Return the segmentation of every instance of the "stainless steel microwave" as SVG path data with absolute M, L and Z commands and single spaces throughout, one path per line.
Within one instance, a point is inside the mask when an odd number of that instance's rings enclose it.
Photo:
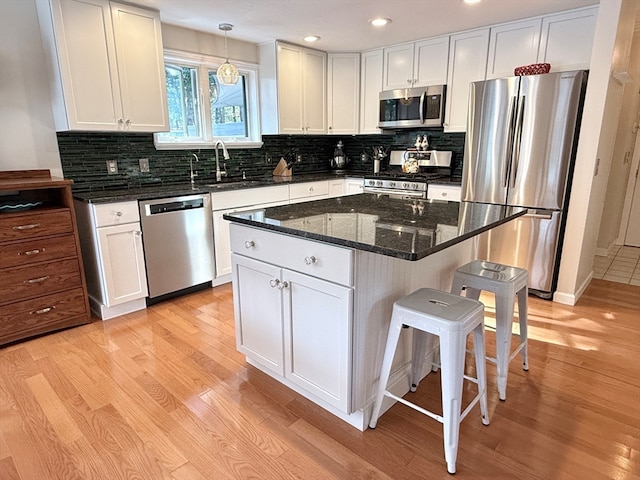
M 381 92 L 379 96 L 379 128 L 407 128 L 442 127 L 444 118 L 444 104 L 446 89 L 445 84 L 425 87 L 400 89 Z

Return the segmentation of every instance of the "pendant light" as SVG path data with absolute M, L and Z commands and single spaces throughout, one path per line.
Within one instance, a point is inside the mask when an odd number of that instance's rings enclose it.
M 218 26 L 220 30 L 225 31 L 225 47 L 226 61 L 217 69 L 217 78 L 221 85 L 236 85 L 239 78 L 239 73 L 237 68 L 233 65 L 229 63 L 228 56 L 227 36 L 227 32 L 232 30 L 233 25 L 227 23 L 223 23 Z

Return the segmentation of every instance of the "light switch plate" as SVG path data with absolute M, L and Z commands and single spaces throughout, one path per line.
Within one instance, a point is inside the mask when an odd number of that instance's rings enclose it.
M 118 173 L 118 169 L 117 162 L 116 160 L 107 160 L 106 163 L 107 167 L 107 171 L 109 175 Z
M 140 158 L 139 161 L 140 172 L 145 173 L 149 172 L 149 159 L 147 158 Z

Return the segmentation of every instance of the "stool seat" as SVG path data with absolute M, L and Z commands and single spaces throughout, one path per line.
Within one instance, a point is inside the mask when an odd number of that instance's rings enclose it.
M 496 312 L 496 357 L 487 357 L 487 361 L 497 364 L 497 375 L 498 391 L 500 400 L 506 400 L 506 392 L 508 372 L 508 364 L 520 351 L 522 355 L 523 369 L 528 370 L 527 334 L 528 296 L 528 273 L 525 269 L 483 260 L 475 260 L 460 267 L 455 271 L 451 292 L 458 295 L 466 288 L 466 298 L 478 299 L 482 290 L 492 292 L 495 296 Z M 511 344 L 512 326 L 514 318 L 514 303 L 517 297 L 518 304 L 518 316 L 520 329 L 519 334 L 520 342 L 515 351 L 511 352 Z
M 484 307 L 481 302 L 433 289 L 422 288 L 396 301 L 393 306 L 391 321 L 385 349 L 378 388 L 369 425 L 375 429 L 380 414 L 383 398 L 387 396 L 432 418 L 443 424 L 445 459 L 449 473 L 454 473 L 458 447 L 459 425 L 476 403 L 480 403 L 482 421 L 485 425 L 489 424 L 487 404 L 484 335 Z M 435 414 L 387 391 L 387 387 L 396 348 L 403 326 L 413 327 L 413 335 L 411 369 L 411 391 L 415 391 L 421 378 L 422 367 L 424 363 L 428 335 L 435 335 L 439 337 L 441 357 L 442 415 Z M 464 373 L 467 335 L 474 332 L 474 348 L 477 378 L 468 377 Z M 478 394 L 461 413 L 462 388 L 464 378 L 478 384 Z

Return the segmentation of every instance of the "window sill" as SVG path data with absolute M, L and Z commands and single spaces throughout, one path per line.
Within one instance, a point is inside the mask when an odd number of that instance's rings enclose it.
M 165 142 L 159 143 L 154 140 L 154 143 L 156 150 L 189 150 L 200 149 L 204 150 L 209 149 L 213 149 L 215 145 L 215 142 L 195 142 L 191 143 L 187 142 L 177 142 L 173 143 Z M 260 148 L 264 145 L 262 141 L 253 142 L 247 141 L 240 141 L 224 140 L 225 147 L 228 149 L 238 149 L 242 148 L 245 149 Z

